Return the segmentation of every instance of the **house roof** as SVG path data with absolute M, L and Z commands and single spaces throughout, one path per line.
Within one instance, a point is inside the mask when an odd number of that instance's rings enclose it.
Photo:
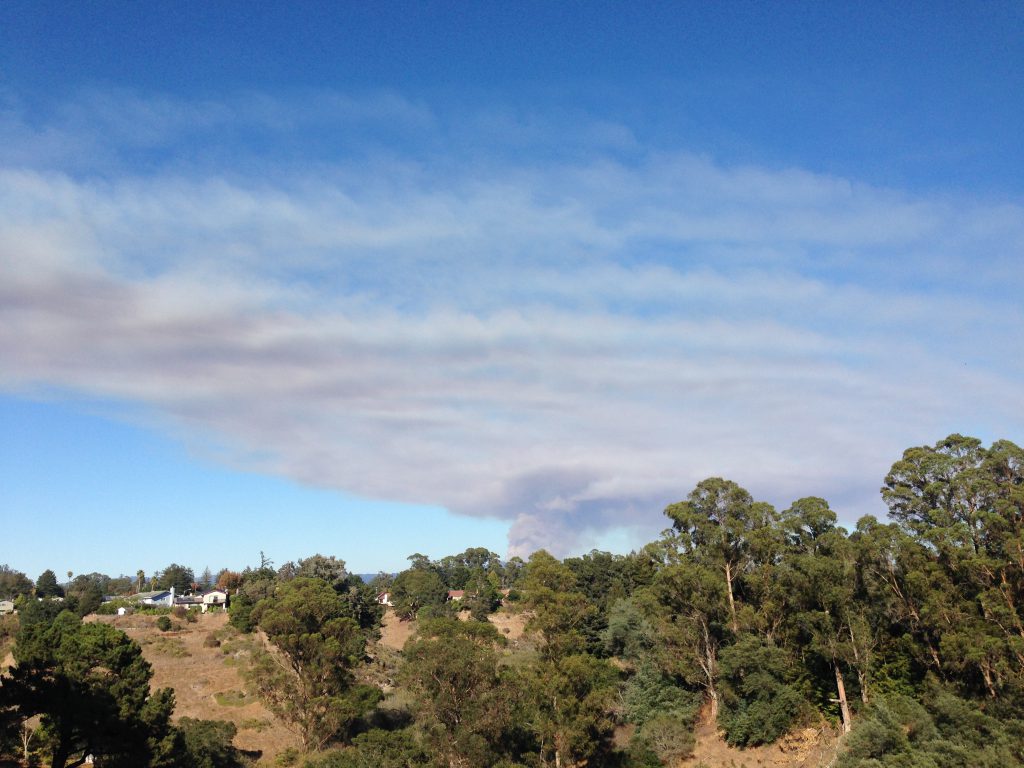
M 130 600 L 140 601 L 150 599 L 156 599 L 169 596 L 171 594 L 169 590 L 159 590 L 153 591 L 141 592 L 134 594 L 129 597 Z

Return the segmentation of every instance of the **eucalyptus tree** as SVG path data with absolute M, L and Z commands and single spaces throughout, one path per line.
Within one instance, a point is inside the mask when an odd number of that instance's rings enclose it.
M 685 500 L 668 506 L 664 512 L 673 522 L 683 553 L 706 567 L 720 572 L 724 583 L 730 618 L 730 627 L 733 633 L 739 632 L 737 592 L 739 582 L 751 569 L 766 549 L 770 549 L 777 530 L 777 514 L 770 504 L 754 501 L 750 493 L 734 482 L 720 478 L 710 478 L 700 482 Z
M 794 502 L 782 515 L 788 546 L 782 575 L 792 600 L 790 623 L 795 628 L 797 642 L 824 661 L 834 675 L 836 694 L 844 732 L 849 732 L 852 726 L 851 710 L 847 694 L 843 668 L 856 670 L 862 700 L 868 701 L 868 680 L 873 642 L 871 629 L 858 598 L 856 549 L 844 530 L 836 525 L 837 517 L 823 498 L 809 497 Z
M 899 527 L 920 542 L 919 560 L 930 559 L 929 570 L 941 575 L 941 584 L 931 584 L 931 592 L 942 591 L 941 599 L 935 599 L 936 611 L 922 618 L 932 625 L 932 634 L 941 637 L 938 648 L 931 648 L 937 664 L 941 661 L 943 671 L 969 686 L 973 677 L 992 699 L 1009 684 L 1018 687 L 1024 682 L 1024 567 L 1024 452 L 1010 441 L 999 441 L 986 450 L 978 439 L 954 434 L 933 445 L 909 448 L 887 474 L 881 493 Z

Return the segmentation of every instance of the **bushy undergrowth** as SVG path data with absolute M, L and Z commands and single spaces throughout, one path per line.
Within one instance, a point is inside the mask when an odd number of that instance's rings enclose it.
M 1024 765 L 1024 722 L 1014 716 L 1002 721 L 986 713 L 975 703 L 960 698 L 936 685 L 931 685 L 921 701 L 899 694 L 889 694 L 875 699 L 858 722 L 848 738 L 837 768 L 1008 768 Z

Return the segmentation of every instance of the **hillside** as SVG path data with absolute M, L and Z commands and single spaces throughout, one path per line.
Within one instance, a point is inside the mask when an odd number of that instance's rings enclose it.
M 259 765 L 273 765 L 276 756 L 286 748 L 298 746 L 298 739 L 258 702 L 244 694 L 244 685 L 238 665 L 250 640 L 237 635 L 227 623 L 225 614 L 199 615 L 197 623 L 176 622 L 181 628 L 165 633 L 157 630 L 154 616 L 103 617 L 95 616 L 88 619 L 111 623 L 141 644 L 144 655 L 154 668 L 153 688 L 170 687 L 174 689 L 177 703 L 175 716 L 232 721 L 239 728 L 235 745 L 249 753 L 260 755 Z M 825 768 L 834 754 L 835 740 L 830 731 L 810 729 L 798 732 L 769 747 L 741 750 L 728 747 L 708 723 L 698 727 L 696 750 L 691 758 L 679 764 L 681 768 Z M 416 623 L 399 621 L 390 609 L 384 619 L 380 644 L 391 651 L 398 651 L 416 630 Z M 522 615 L 499 612 L 491 620 L 512 642 L 521 639 L 525 620 Z M 203 643 L 211 635 L 223 641 L 220 647 L 209 647 Z M 619 739 L 629 739 L 630 729 L 622 728 Z
M 186 717 L 231 721 L 239 728 L 234 744 L 247 752 L 261 754 L 260 764 L 272 765 L 275 757 L 284 749 L 298 746 L 299 739 L 284 727 L 260 702 L 248 696 L 238 666 L 251 640 L 237 634 L 227 623 L 227 614 L 217 612 L 197 616 L 197 623 L 174 621 L 181 629 L 161 633 L 155 626 L 156 617 L 143 615 L 125 616 L 90 616 L 87 620 L 109 622 L 139 643 L 154 672 L 151 684 L 153 688 L 169 687 L 174 689 L 176 698 L 175 719 Z M 222 641 L 220 647 L 209 647 L 203 643 L 210 635 Z

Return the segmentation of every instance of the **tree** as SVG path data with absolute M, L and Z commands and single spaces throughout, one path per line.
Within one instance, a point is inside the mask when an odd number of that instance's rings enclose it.
M 157 580 L 157 589 L 169 589 L 174 588 L 177 594 L 182 594 L 188 592 L 196 581 L 194 573 L 192 569 L 182 565 L 172 563 L 160 574 Z
M 501 688 L 495 646 L 504 641 L 490 623 L 462 622 L 451 618 L 423 622 L 418 635 L 408 641 L 403 652 L 405 663 L 402 669 L 402 679 L 414 697 L 414 710 L 418 723 L 424 728 L 431 751 L 451 766 L 490 766 L 497 762 L 504 728 L 508 722 L 509 702 Z
M 726 739 L 731 745 L 750 746 L 773 742 L 786 733 L 807 706 L 806 702 L 796 682 L 799 675 L 795 661 L 785 650 L 755 634 L 744 633 L 736 642 L 723 649 L 720 656 L 720 687 L 722 706 L 719 722 L 726 735 Z
M 215 587 L 226 592 L 232 593 L 239 589 L 243 582 L 243 577 L 241 573 L 234 571 L 225 568 L 218 572 Z
M 872 642 L 871 631 L 858 596 L 856 548 L 843 529 L 835 525 L 836 517 L 824 499 L 809 497 L 797 501 L 783 515 L 789 545 L 781 579 L 791 597 L 789 619 L 805 651 L 816 655 L 832 670 L 844 733 L 852 728 L 851 709 L 847 695 L 844 668 L 856 669 L 863 702 L 867 702 L 868 692 L 867 676 L 871 661 Z
M 618 673 L 608 662 L 584 653 L 549 659 L 541 658 L 521 671 L 518 683 L 523 692 L 524 704 L 521 714 L 525 727 L 535 736 L 541 765 L 568 766 L 602 765 L 611 752 L 614 723 L 611 710 L 617 691 Z
M 150 695 L 149 684 L 152 673 L 137 644 L 122 633 L 105 623 L 83 624 L 77 616 L 65 610 L 52 623 L 40 622 L 25 628 L 20 635 L 14 652 L 16 663 L 0 690 L 4 699 L 16 706 L 23 717 L 41 715 L 50 740 L 52 768 L 81 765 L 88 754 L 102 756 L 104 764 L 113 766 L 156 765 L 161 742 L 169 733 L 169 720 L 173 707 L 173 692 L 164 688 Z
M 396 614 L 403 619 L 413 619 L 420 609 L 427 606 L 439 606 L 444 604 L 447 596 L 447 588 L 439 575 L 432 569 L 415 566 L 397 575 L 392 587 L 392 600 Z
M 48 569 L 41 573 L 36 582 L 35 589 L 36 596 L 41 598 L 58 597 L 63 597 L 64 591 L 58 584 L 54 571 Z
M 188 765 L 192 768 L 242 768 L 241 753 L 232 743 L 238 729 L 232 722 L 217 720 L 205 720 L 183 717 L 178 721 L 177 726 L 182 736 Z
M 321 579 L 332 586 L 345 582 L 348 576 L 345 562 L 332 556 L 324 556 L 317 553 L 307 558 L 299 560 L 295 576 Z
M 930 447 L 924 446 L 908 449 L 886 477 L 881 493 L 900 528 L 925 546 L 924 559 L 935 579 L 927 591 L 933 595 L 939 593 L 940 581 L 943 588 L 934 613 L 924 615 L 926 627 L 934 639 L 930 648 L 939 674 L 954 675 L 969 687 L 981 687 L 990 698 L 997 698 L 1003 690 L 1024 686 L 1024 469 L 1024 451 L 1008 441 L 999 441 L 986 451 L 977 439 L 954 434 Z
M 256 654 L 247 675 L 251 685 L 272 711 L 298 732 L 306 750 L 320 750 L 330 739 L 347 737 L 353 722 L 380 699 L 379 689 L 354 684 L 351 670 L 364 657 L 365 636 L 356 622 L 346 614 L 346 604 L 331 587 L 319 579 L 298 577 L 279 586 L 273 598 L 263 600 L 253 609 L 252 617 L 279 652 Z
M 522 584 L 526 595 L 526 604 L 533 612 L 526 625 L 527 631 L 539 633 L 542 641 L 541 654 L 550 659 L 583 652 L 591 639 L 596 643 L 600 643 L 600 632 L 591 638 L 588 630 L 592 628 L 598 615 L 597 610 L 577 588 L 576 576 L 570 568 L 557 560 L 544 550 L 539 550 L 531 556 L 525 568 Z
M 0 599 L 10 600 L 14 600 L 21 596 L 30 594 L 33 588 L 31 580 L 22 572 L 12 569 L 5 563 L 0 566 Z
M 80 575 L 70 584 L 67 591 L 68 607 L 72 609 L 80 616 L 85 616 L 96 611 L 102 603 L 104 595 L 101 583 L 95 576 Z
M 212 573 L 208 565 L 203 571 L 199 578 L 200 588 L 205 591 L 213 587 L 214 581 Z
M 699 483 L 685 501 L 672 504 L 665 509 L 665 514 L 672 519 L 674 528 L 680 533 L 679 541 L 687 554 L 701 560 L 706 566 L 720 571 L 724 580 L 730 615 L 730 628 L 735 633 L 739 631 L 738 612 L 736 602 L 737 585 L 757 557 L 759 548 L 771 546 L 777 516 L 771 505 L 761 502 L 754 502 L 750 494 L 734 482 L 717 478 L 709 478 Z
M 652 589 L 657 601 L 658 609 L 653 617 L 657 636 L 654 653 L 660 667 L 669 674 L 703 690 L 710 709 L 710 717 L 713 722 L 717 717 L 719 709 L 718 679 L 719 650 L 723 643 L 729 614 L 724 585 L 717 571 L 685 558 L 659 572 Z

